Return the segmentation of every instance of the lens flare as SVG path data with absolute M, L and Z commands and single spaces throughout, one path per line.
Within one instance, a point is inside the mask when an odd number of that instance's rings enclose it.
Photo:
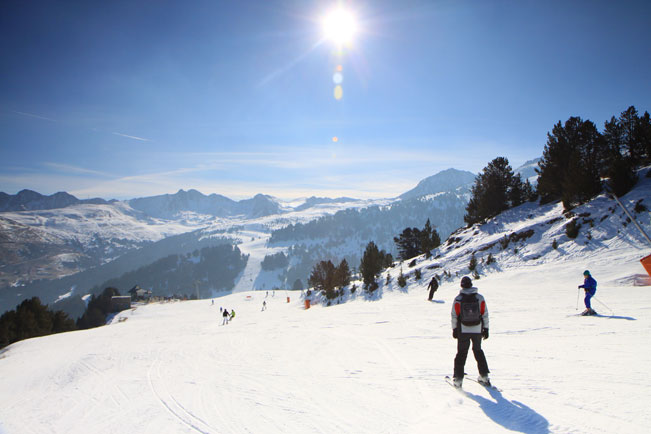
M 338 85 L 339 83 L 340 85 L 343 81 L 343 76 L 341 73 L 337 72 L 333 74 L 333 82 Z
M 340 86 L 342 85 L 337 85 L 334 90 L 334 98 L 337 100 L 341 100 L 343 96 L 343 88 Z

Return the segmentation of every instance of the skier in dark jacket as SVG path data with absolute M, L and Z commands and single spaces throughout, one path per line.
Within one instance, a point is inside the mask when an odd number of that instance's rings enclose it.
M 227 325 L 229 321 L 229 314 L 227 309 L 224 309 L 223 312 L 222 317 L 223 315 L 223 320 L 222 325 Z
M 434 276 L 430 282 L 428 286 L 429 292 L 428 300 L 431 301 L 433 298 L 434 294 L 437 290 L 439 286 L 436 276 Z
M 453 333 L 453 338 L 457 339 L 457 352 L 454 362 L 454 370 L 453 381 L 455 386 L 461 387 L 463 381 L 465 364 L 471 341 L 472 343 L 474 356 L 477 362 L 479 374 L 478 381 L 483 384 L 490 385 L 490 381 L 488 377 L 489 371 L 485 355 L 481 347 L 481 340 L 489 338 L 489 316 L 484 297 L 478 293 L 478 289 L 473 286 L 470 277 L 464 276 L 461 280 L 461 291 L 454 300 L 451 313 L 451 322 Z
M 590 274 L 589 270 L 585 270 L 583 274 L 584 278 L 584 284 L 577 287 L 579 288 L 583 288 L 585 292 L 585 296 L 584 301 L 586 308 L 586 310 L 580 314 L 582 315 L 595 315 L 598 313 L 591 308 L 591 298 L 595 295 L 597 287 L 597 283 L 595 279 Z

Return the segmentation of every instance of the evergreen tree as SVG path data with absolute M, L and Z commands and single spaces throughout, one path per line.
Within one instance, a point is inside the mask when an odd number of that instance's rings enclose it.
M 441 243 L 440 237 L 436 229 L 432 228 L 429 217 L 424 228 L 421 232 L 421 240 L 420 247 L 421 253 L 424 253 L 428 258 L 431 254 L 431 250 L 437 248 Z
M 507 158 L 501 157 L 497 157 L 489 163 L 477 177 L 471 191 L 471 198 L 466 208 L 466 214 L 463 219 L 470 225 L 495 216 L 508 208 L 521 204 L 524 200 L 524 192 L 525 188 L 519 175 L 515 176 Z
M 362 276 L 365 287 L 372 290 L 377 287 L 376 279 L 380 274 L 384 264 L 386 261 L 386 254 L 380 251 L 374 242 L 372 241 L 368 243 L 360 263 L 359 269 Z
M 334 264 L 330 260 L 326 261 L 321 261 L 316 263 L 308 280 L 308 284 L 316 290 L 319 291 L 323 291 L 328 299 L 332 299 L 336 296 L 335 292 L 336 280 L 335 272 L 336 270 Z
M 638 136 L 640 132 L 640 126 L 639 128 L 640 119 L 637 111 L 634 106 L 631 106 L 621 113 L 618 120 L 621 130 L 621 142 L 623 154 L 627 156 L 630 159 L 632 166 L 637 167 L 644 159 L 646 151 L 643 144 Z
M 401 288 L 404 288 L 406 286 L 407 282 L 405 275 L 403 273 L 402 269 L 401 269 L 397 280 L 398 284 Z
M 302 279 L 296 279 L 293 285 L 292 289 L 295 290 L 302 290 L 304 289 L 303 282 L 300 280 Z
M 542 203 L 546 203 L 556 200 L 562 200 L 566 208 L 572 207 L 576 204 L 581 203 L 597 194 L 601 189 L 598 164 L 599 158 L 603 153 L 605 144 L 601 135 L 591 121 L 584 121 L 579 117 L 571 117 L 563 124 L 559 121 L 554 127 L 548 138 L 539 167 L 538 191 Z
M 99 296 L 93 295 L 90 300 L 86 311 L 77 321 L 77 327 L 80 329 L 87 329 L 101 326 L 106 324 L 107 317 L 111 310 L 111 297 L 120 295 L 119 291 L 115 288 L 111 287 L 106 287 Z
M 423 230 L 416 228 L 407 228 L 397 237 L 393 237 L 399 252 L 399 259 L 406 260 L 422 254 L 429 256 L 431 251 L 441 244 L 440 237 L 436 229 L 432 228 L 430 220 L 428 219 Z
M 420 230 L 416 228 L 405 228 L 401 234 L 397 237 L 394 237 L 394 241 L 398 249 L 400 259 L 406 260 L 421 254 L 421 248 L 423 237 Z
M 637 125 L 636 136 L 640 143 L 640 148 L 644 150 L 644 154 L 642 164 L 646 165 L 651 163 L 651 117 L 649 112 L 645 111 L 644 115 L 639 118 Z
M 336 270 L 335 283 L 337 287 L 342 288 L 350 284 L 351 278 L 351 271 L 345 258 L 340 263 Z
M 511 178 L 511 182 L 508 189 L 508 200 L 510 207 L 515 207 L 520 205 L 526 201 L 525 192 L 525 184 L 522 182 L 520 174 L 514 174 Z
M 71 330 L 75 330 L 75 324 L 64 312 L 60 311 L 53 312 L 47 309 L 47 306 L 42 304 L 38 296 L 25 300 L 13 310 L 4 313 L 0 318 L 0 348 L 20 340 Z
M 633 188 L 637 181 L 637 175 L 635 171 L 631 166 L 628 159 L 621 155 L 615 155 L 611 163 L 607 174 L 608 178 L 608 186 L 614 195 L 620 197 L 624 195 Z

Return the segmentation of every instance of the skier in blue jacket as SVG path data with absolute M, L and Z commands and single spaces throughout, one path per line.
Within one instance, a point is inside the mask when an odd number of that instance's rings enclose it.
M 585 292 L 585 297 L 584 302 L 587 309 L 580 315 L 595 315 L 598 313 L 591 308 L 591 298 L 595 295 L 597 287 L 597 283 L 595 279 L 590 274 L 589 270 L 585 270 L 583 274 L 584 276 L 584 284 L 577 287 L 579 288 L 583 288 Z

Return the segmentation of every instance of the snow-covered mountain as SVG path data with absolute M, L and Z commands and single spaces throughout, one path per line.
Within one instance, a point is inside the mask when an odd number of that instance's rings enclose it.
M 330 307 L 315 298 L 307 311 L 302 292 L 244 292 L 209 300 L 142 305 L 118 314 L 107 327 L 25 340 L 9 346 L 0 356 L 0 432 L 30 432 L 103 433 L 145 431 L 159 432 L 372 433 L 380 432 L 421 433 L 442 432 L 521 433 L 645 433 L 651 421 L 647 403 L 651 382 L 646 372 L 651 356 L 643 344 L 651 333 L 649 278 L 638 260 L 650 253 L 651 247 L 612 200 L 603 195 L 565 214 L 560 204 L 524 204 L 486 222 L 456 231 L 431 259 L 418 258 L 413 268 L 405 261 L 384 272 L 376 291 L 368 295 L 357 280 Z M 443 379 L 452 373 L 456 344 L 451 335 L 450 310 L 462 276 L 474 274 L 468 269 L 473 253 L 478 262 L 474 284 L 486 298 L 490 316 L 490 338 L 482 343 L 496 389 L 485 389 L 466 378 L 462 390 L 453 389 Z M 651 186 L 647 167 L 635 188 L 621 199 L 647 233 L 651 231 L 648 214 Z M 593 304 L 600 316 L 577 317 L 582 304 L 580 285 L 584 269 L 591 270 L 599 285 Z M 433 302 L 426 302 L 428 283 L 436 274 L 443 280 Z M 220 306 L 238 313 L 230 324 L 221 326 Z M 565 227 L 572 221 L 581 225 L 577 237 L 569 238 Z M 468 357 L 465 370 L 471 378 L 478 375 L 474 358 Z M 401 289 L 396 276 L 403 271 L 408 284 Z M 263 242 L 252 248 L 265 251 Z
M 528 180 L 533 185 L 537 185 L 538 174 L 535 170 L 539 168 L 539 163 L 541 160 L 541 158 L 535 158 L 537 159 L 530 160 L 526 162 L 521 166 L 515 169 L 514 171 L 516 174 L 520 174 L 522 181 Z
M 0 281 L 3 286 L 14 286 L 40 279 L 50 279 L 64 276 L 107 263 L 128 252 L 172 235 L 183 233 L 207 226 L 210 220 L 201 215 L 184 216 L 174 221 L 152 218 L 122 202 L 116 202 L 111 204 L 79 204 L 55 209 L 0 213 L 0 239 L 12 241 L 3 244 L 1 255 L 5 260 L 0 268 Z
M 13 211 L 38 210 L 57 209 L 79 204 L 106 204 L 108 202 L 100 198 L 81 200 L 65 192 L 60 192 L 47 196 L 41 194 L 30 190 L 25 189 L 14 195 L 10 195 L 0 191 L 0 212 Z
M 280 213 L 282 209 L 278 202 L 270 196 L 259 194 L 250 199 L 243 200 L 238 202 L 218 194 L 205 195 L 196 190 L 191 189 L 187 191 L 181 190 L 174 194 L 169 194 L 133 199 L 126 202 L 133 208 L 139 210 L 152 217 L 168 219 L 174 219 L 184 212 L 191 212 L 219 217 L 232 217 L 239 216 L 247 218 L 255 218 Z
M 405 200 L 445 192 L 455 192 L 460 189 L 468 191 L 474 182 L 476 175 L 470 172 L 450 168 L 424 179 L 418 183 L 416 187 L 400 195 L 399 198 Z

